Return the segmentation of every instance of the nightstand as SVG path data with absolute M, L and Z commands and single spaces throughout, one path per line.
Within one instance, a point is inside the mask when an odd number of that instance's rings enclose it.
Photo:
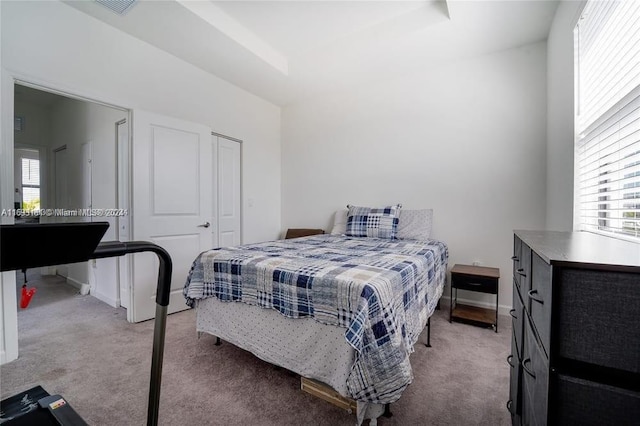
M 498 329 L 498 294 L 500 273 L 498 268 L 485 267 L 455 264 L 451 271 L 451 289 L 450 322 L 454 320 L 482 326 L 488 326 L 493 328 L 497 334 Z M 458 289 L 495 295 L 496 302 L 495 309 L 489 309 L 457 303 Z
M 323 229 L 296 228 L 289 228 L 286 233 L 285 239 L 290 239 L 297 238 L 314 235 L 323 234 L 325 233 Z

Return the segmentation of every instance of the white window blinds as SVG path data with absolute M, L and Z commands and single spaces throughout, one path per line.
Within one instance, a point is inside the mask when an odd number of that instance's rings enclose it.
M 22 167 L 22 184 L 32 186 L 40 186 L 40 179 L 39 160 L 35 159 L 23 158 L 21 159 Z
M 640 239 L 640 1 L 588 1 L 576 28 L 577 73 L 578 93 L 577 99 L 576 182 L 579 229 L 604 233 L 611 233 Z
M 21 159 L 22 173 L 22 208 L 26 210 L 39 209 L 40 207 L 40 163 L 39 159 L 23 158 Z

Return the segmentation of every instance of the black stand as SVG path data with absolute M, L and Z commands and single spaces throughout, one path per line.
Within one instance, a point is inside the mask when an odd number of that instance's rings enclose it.
M 149 401 L 147 419 L 147 426 L 156 426 L 158 422 L 163 356 L 165 339 L 167 312 L 170 296 L 170 289 L 172 270 L 172 261 L 168 253 L 158 245 L 152 243 L 135 241 L 133 242 L 110 242 L 100 243 L 90 258 L 94 259 L 112 257 L 141 252 L 152 252 L 156 254 L 159 260 L 159 266 L 156 303 L 156 311 L 154 327 L 154 333 L 150 382 Z
M 385 412 L 381 415 L 384 417 L 389 418 L 393 416 L 393 414 L 390 409 L 390 404 L 388 403 L 389 404 L 385 404 L 384 411 Z
M 158 256 L 159 264 L 153 346 L 150 380 L 149 402 L 147 420 L 147 426 L 157 426 L 158 416 L 167 312 L 170 296 L 170 289 L 172 270 L 172 261 L 167 251 L 155 244 L 147 242 L 99 242 L 110 225 L 106 222 L 84 222 L 81 223 L 0 225 L 0 271 L 7 271 L 78 262 L 94 259 L 120 256 L 131 253 L 152 252 Z

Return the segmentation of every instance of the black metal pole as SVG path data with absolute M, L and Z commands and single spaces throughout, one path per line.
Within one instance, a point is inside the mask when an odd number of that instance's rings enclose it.
M 147 426 L 154 426 L 158 425 L 158 419 L 162 371 L 166 326 L 167 311 L 169 302 L 172 270 L 172 261 L 169 254 L 161 247 L 152 243 L 139 241 L 127 242 L 110 242 L 100 243 L 90 258 L 105 258 L 141 252 L 153 252 L 158 256 L 159 266 L 156 303 L 156 313 L 154 325 L 154 333 L 150 380 L 149 401 L 147 417 Z

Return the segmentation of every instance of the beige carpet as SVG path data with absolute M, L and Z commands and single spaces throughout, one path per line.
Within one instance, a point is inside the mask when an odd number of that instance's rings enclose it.
M 0 391 L 4 398 L 39 384 L 49 392 L 62 394 L 90 425 L 145 425 L 153 323 L 129 324 L 124 309 L 114 309 L 90 296 L 81 296 L 59 278 L 40 279 L 37 275 L 30 276 L 29 286 L 36 286 L 38 291 L 28 308 L 19 312 L 20 359 L 0 367 Z M 195 331 L 195 316 L 192 310 L 168 316 L 160 411 L 160 425 L 354 425 L 355 416 L 300 391 L 300 378 L 284 370 L 278 370 L 250 354 L 227 343 L 215 347 L 213 336 L 205 336 L 198 340 Z M 511 327 L 508 317 L 500 317 L 500 332 L 448 322 L 448 310 L 444 308 L 433 316 L 432 349 L 419 344 L 411 358 L 415 379 L 398 402 L 391 405 L 393 417 L 380 419 L 378 425 L 509 425 L 511 420 L 506 409 L 509 370 L 506 359 L 510 352 Z

